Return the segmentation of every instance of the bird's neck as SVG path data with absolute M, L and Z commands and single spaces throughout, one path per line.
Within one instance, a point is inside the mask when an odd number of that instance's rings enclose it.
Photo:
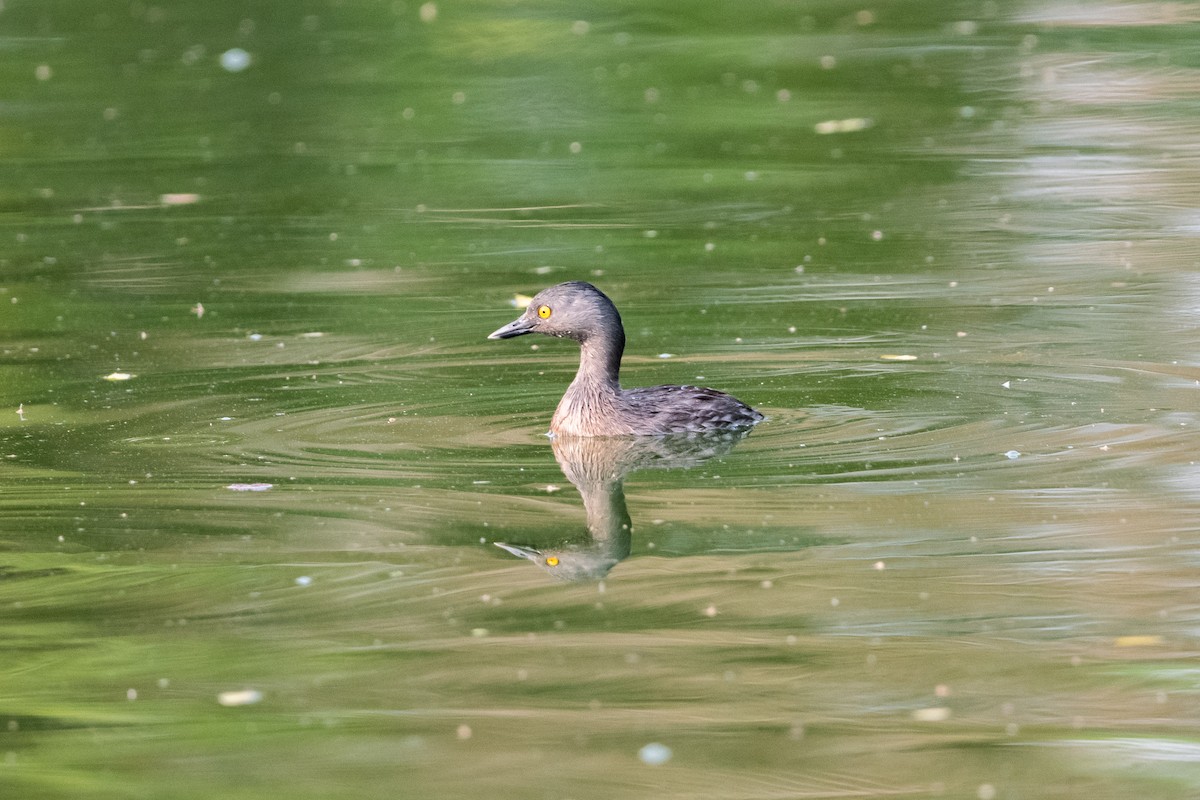
M 593 385 L 603 388 L 608 388 L 619 391 L 619 371 L 625 343 L 624 333 L 620 329 L 600 335 L 595 335 L 581 341 L 581 349 L 580 366 L 574 381 L 577 385 Z

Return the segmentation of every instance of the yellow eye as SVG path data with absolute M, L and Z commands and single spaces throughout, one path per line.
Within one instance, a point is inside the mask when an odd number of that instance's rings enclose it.
M 550 556 L 545 559 L 545 563 L 549 566 L 553 567 L 559 565 L 559 559 L 554 556 Z
M 552 312 L 551 308 L 546 305 L 542 305 L 537 309 L 538 316 L 542 319 L 547 319 L 551 316 Z

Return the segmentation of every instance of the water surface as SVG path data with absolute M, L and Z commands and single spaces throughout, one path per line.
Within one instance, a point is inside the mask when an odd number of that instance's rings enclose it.
M 0 672 L 0 785 L 16 797 L 712 797 L 1193 797 L 1200 788 L 1196 654 L 1198 305 L 1194 7 L 1095 3 L 1007 9 L 990 3 L 617 5 L 333 3 L 181 5 L 10 2 L 0 13 L 0 66 L 11 92 L 0 110 L 0 608 L 6 656 Z M 592 280 L 614 298 L 628 326 L 625 384 L 702 383 L 733 392 L 770 417 L 741 441 L 569 447 L 542 434 L 577 361 L 571 342 L 484 339 L 516 314 L 516 297 L 570 279 Z

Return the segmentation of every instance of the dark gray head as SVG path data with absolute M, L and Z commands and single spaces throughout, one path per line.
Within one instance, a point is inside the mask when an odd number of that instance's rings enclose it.
M 620 316 L 610 299 L 592 284 L 573 280 L 547 288 L 535 296 L 521 317 L 490 334 L 488 339 L 505 339 L 529 333 L 539 333 L 552 336 L 573 339 L 582 343 L 597 335 L 618 339 L 623 346 L 624 336 Z

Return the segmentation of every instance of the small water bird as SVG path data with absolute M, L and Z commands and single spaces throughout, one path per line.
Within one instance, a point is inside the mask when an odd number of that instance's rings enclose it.
M 651 436 L 676 433 L 734 430 L 751 426 L 764 419 L 763 415 L 728 394 L 704 387 L 668 385 L 623 390 L 619 383 L 619 372 L 626 339 L 619 312 L 609 298 L 590 283 L 575 281 L 551 286 L 535 296 L 522 316 L 490 334 L 488 339 L 505 339 L 530 333 L 573 339 L 581 345 L 580 369 L 557 406 L 550 425 L 551 435 L 584 436 Z

